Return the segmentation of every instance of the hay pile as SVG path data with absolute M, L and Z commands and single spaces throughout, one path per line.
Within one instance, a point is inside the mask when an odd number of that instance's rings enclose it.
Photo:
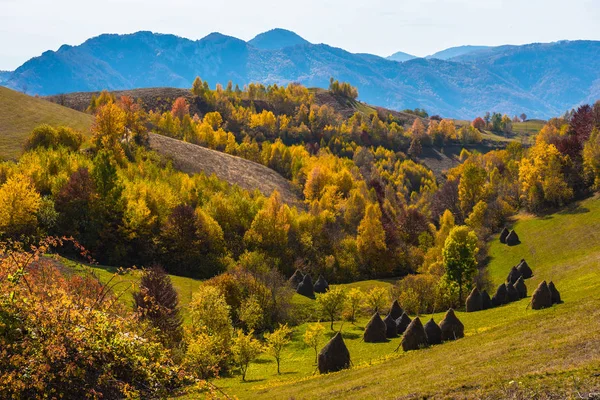
M 370 343 L 387 342 L 386 333 L 386 325 L 379 315 L 379 312 L 376 312 L 372 317 L 366 326 L 363 336 L 363 341 Z
M 397 333 L 400 335 L 404 333 L 411 321 L 410 317 L 404 312 L 401 316 L 401 317 L 396 320 L 397 326 Z
M 510 246 L 518 245 L 520 242 L 519 238 L 517 234 L 513 229 L 508 235 L 506 238 L 506 244 Z
M 339 331 L 327 344 L 320 352 L 318 356 L 318 368 L 320 373 L 322 374 L 339 371 L 350 367 L 350 354 Z
M 512 285 L 513 284 L 517 282 L 517 281 L 522 275 L 516 267 L 512 267 L 511 271 L 509 273 L 507 278 L 507 282 Z
M 396 320 L 393 318 L 391 314 L 389 314 L 384 318 L 383 322 L 385 323 L 386 327 L 386 337 L 389 338 L 393 338 L 398 337 Z
M 395 321 L 396 320 L 401 317 L 404 312 L 404 311 L 401 307 L 398 302 L 398 300 L 394 300 L 390 309 L 389 313 Z
M 466 312 L 470 312 L 481 311 L 483 308 L 483 302 L 481 294 L 477 288 L 478 287 L 475 287 L 467 298 L 466 301 Z
M 507 302 L 511 302 L 518 301 L 520 298 L 519 292 L 516 289 L 513 284 L 507 283 L 506 288 L 507 286 Z
M 426 335 L 428 344 L 431 345 L 442 344 L 442 333 L 441 329 L 437 323 L 436 323 L 432 317 L 425 325 L 424 328 Z
M 428 343 L 426 333 L 422 324 L 419 318 L 420 317 L 416 317 L 409 325 L 405 332 L 401 342 L 402 347 L 404 351 L 417 350 L 422 347 L 426 347 Z
M 297 289 L 299 284 L 303 281 L 304 277 L 304 276 L 300 270 L 296 269 L 296 270 L 293 275 L 292 275 L 288 281 L 291 287 L 295 290 Z
M 551 293 L 551 298 L 552 304 L 557 304 L 562 303 L 561 297 L 553 282 L 551 280 L 550 283 L 549 282 L 548 287 Z
M 298 285 L 296 292 L 307 297 L 313 298 L 314 296 L 314 289 L 311 277 L 307 274 L 308 275 L 305 275 L 302 282 Z
M 527 288 L 524 282 L 524 279 L 522 275 L 513 286 L 516 290 L 518 293 L 520 298 L 524 298 L 527 297 Z
M 486 290 L 484 290 L 481 292 L 482 304 L 482 310 L 486 310 L 491 308 L 493 307 L 491 298 L 490 297 Z
M 315 281 L 314 288 L 314 292 L 317 293 L 324 293 L 329 289 L 329 285 L 325 279 L 321 274 L 316 282 Z
M 455 340 L 464 337 L 464 326 L 456 316 L 454 311 L 451 307 L 445 315 L 443 320 L 440 323 L 440 328 L 442 332 L 442 340 L 444 341 L 451 340 Z
M 504 283 L 500 285 L 499 286 L 496 292 L 491 299 L 493 307 L 496 307 L 507 303 L 507 288 L 505 283 Z
M 528 279 L 532 277 L 533 273 L 531 269 L 525 260 L 526 259 L 522 259 L 518 265 L 516 269 L 520 272 L 524 279 Z
M 531 303 L 532 309 L 536 310 L 546 308 L 552 306 L 552 294 L 546 282 L 547 281 L 542 281 L 533 293 Z
M 504 227 L 500 234 L 499 238 L 500 242 L 504 244 L 506 243 L 506 239 L 509 234 L 509 230 L 505 227 Z

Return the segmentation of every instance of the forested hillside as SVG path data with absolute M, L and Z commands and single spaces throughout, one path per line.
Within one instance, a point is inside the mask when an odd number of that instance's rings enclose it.
M 198 76 L 185 94 L 169 100 L 148 95 L 147 102 L 105 91 L 90 96 L 86 112 L 93 116 L 90 139 L 76 129 L 45 124 L 30 131 L 19 159 L 0 163 L 0 266 L 0 349 L 0 397 L 34 398 L 52 392 L 79 399 L 90 392 L 106 398 L 222 395 L 217 377 L 226 378 L 229 389 L 247 395 L 236 383 L 250 378 L 257 365 L 271 368 L 264 387 L 244 386 L 284 396 L 304 396 L 302 386 L 317 391 L 314 380 L 290 388 L 281 355 L 294 349 L 301 380 L 318 364 L 322 374 L 353 366 L 348 360 L 333 366 L 318 360 L 327 330 L 344 330 L 332 345 L 339 350 L 346 339 L 353 354 L 365 363 L 349 372 L 368 397 L 382 393 L 362 382 L 367 363 L 393 361 L 393 338 L 418 368 L 426 362 L 420 354 L 432 354 L 435 360 L 448 360 L 458 350 L 458 369 L 483 347 L 493 347 L 497 339 L 506 353 L 516 348 L 528 361 L 532 352 L 526 341 L 512 347 L 523 321 L 541 326 L 535 334 L 545 344 L 548 311 L 506 316 L 508 294 L 478 317 L 462 317 L 465 300 L 474 289 L 492 292 L 509 265 L 498 264 L 501 254 L 529 258 L 521 250 L 539 240 L 539 230 L 513 221 L 518 213 L 546 214 L 592 194 L 600 187 L 600 101 L 548 121 L 527 147 L 510 137 L 513 126 L 528 118 L 489 113 L 468 122 L 429 116 L 421 109 L 400 114 L 359 103 L 356 86 L 330 78 L 327 94 L 299 85 L 217 85 L 214 90 Z M 299 193 L 296 206 L 275 189 L 268 196 L 237 185 L 224 175 L 195 173 L 203 154 L 211 154 L 215 163 L 241 159 L 261 185 L 275 173 Z M 425 151 L 463 147 L 457 164 L 437 175 L 418 160 Z M 587 310 L 589 293 L 559 273 L 564 283 L 566 306 L 554 301 L 545 307 L 560 308 L 561 321 L 568 320 L 564 310 Z M 445 312 L 451 327 L 429 351 L 425 335 L 417 317 Z M 523 375 L 589 339 L 591 329 L 517 369 Z M 505 139 L 499 147 L 483 154 L 471 148 L 492 134 Z M 519 239 L 514 231 L 501 247 L 487 243 L 508 225 L 525 233 Z M 551 271 L 549 259 L 535 258 L 533 283 Z M 452 376 L 431 389 L 437 395 L 444 381 L 455 387 L 472 383 L 468 376 Z M 191 277 L 184 301 L 173 285 Z M 402 374 L 394 386 L 417 382 L 416 378 Z M 381 319 L 394 300 L 397 316 Z M 264 352 L 275 363 L 252 364 Z M 596 365 L 569 357 L 582 370 Z M 559 251 L 560 236 L 552 236 L 552 249 Z M 480 389 L 494 391 L 497 383 L 488 381 Z M 122 276 L 136 276 L 133 289 Z M 338 374 L 324 379 L 329 383 L 347 375 Z M 177 160 L 178 148 L 190 155 Z M 376 369 L 387 374 L 393 363 Z M 111 278 L 105 271 L 122 266 Z M 546 251 L 541 243 L 529 251 Z M 338 104 L 317 101 L 320 95 Z M 526 299 L 510 300 L 525 307 Z M 91 272 L 103 271 L 99 280 Z

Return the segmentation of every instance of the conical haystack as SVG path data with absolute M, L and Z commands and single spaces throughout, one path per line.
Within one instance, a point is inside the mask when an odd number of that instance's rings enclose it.
M 395 321 L 396 320 L 401 317 L 404 312 L 402 308 L 399 304 L 398 300 L 394 300 L 390 309 L 389 313 Z
M 411 321 L 411 318 L 404 312 L 401 317 L 396 320 L 397 324 L 397 331 L 399 335 L 403 334 L 407 328 Z
M 339 331 L 327 344 L 320 352 L 318 356 L 318 366 L 319 372 L 323 374 L 326 373 L 339 371 L 350 367 L 350 354 Z
M 417 350 L 422 347 L 426 347 L 428 343 L 426 333 L 422 324 L 418 316 L 409 324 L 406 330 L 402 339 L 401 345 L 404 351 Z
M 519 292 L 516 289 L 513 284 L 508 283 L 506 284 L 507 290 L 507 301 L 510 302 L 518 301 L 520 298 Z
M 442 333 L 441 329 L 437 323 L 436 323 L 432 317 L 425 325 L 424 328 L 426 335 L 428 344 L 431 345 L 442 344 Z
M 299 284 L 297 289 L 297 293 L 303 295 L 307 297 L 313 298 L 314 296 L 314 289 L 312 281 L 312 278 L 308 274 L 304 276 L 303 281 Z
M 557 304 L 562 303 L 561 297 L 553 282 L 551 280 L 550 283 L 549 282 L 548 287 L 551 293 L 551 296 L 552 304 Z
M 521 276 L 514 285 L 513 285 L 516 290 L 518 293 L 520 298 L 524 298 L 527 297 L 527 288 L 524 282 L 524 278 Z
M 520 272 L 524 279 L 528 279 L 532 277 L 533 273 L 531 269 L 525 260 L 526 259 L 522 259 L 518 265 L 516 269 Z
M 492 300 L 492 305 L 495 307 L 505 304 L 506 304 L 507 300 L 507 288 L 505 283 L 504 283 L 500 285 L 499 286 L 495 294 L 493 295 Z
M 493 307 L 491 298 L 486 290 L 484 290 L 481 292 L 482 302 L 482 310 L 486 310 L 491 308 Z
M 518 245 L 520 242 L 519 238 L 517 234 L 513 229 L 508 235 L 506 238 L 506 244 L 510 246 Z
M 464 326 L 456 316 L 454 311 L 451 307 L 447 312 L 443 319 L 440 323 L 440 327 L 442 332 L 442 340 L 444 341 L 451 340 L 455 340 L 464 337 Z
M 516 283 L 516 282 L 522 275 L 516 267 L 512 267 L 512 268 L 509 273 L 507 278 L 507 282 L 512 285 L 512 284 Z
M 500 242 L 504 244 L 506 243 L 506 239 L 509 234 L 509 230 L 505 227 L 504 227 L 500 234 L 499 238 Z
M 291 287 L 295 290 L 297 289 L 299 284 L 303 281 L 304 277 L 304 276 L 300 270 L 296 269 L 296 270 L 292 276 L 290 277 L 288 281 Z
M 329 289 L 329 285 L 325 279 L 321 274 L 316 282 L 315 281 L 314 288 L 314 292 L 317 293 L 324 293 Z
M 551 307 L 552 303 L 552 294 L 546 282 L 547 281 L 542 281 L 533 293 L 531 303 L 532 309 L 536 310 Z
M 389 338 L 393 338 L 398 337 L 396 320 L 390 315 L 392 314 L 388 314 L 383 320 L 386 326 L 386 337 Z
M 481 294 L 477 288 L 478 287 L 475 287 L 467 298 L 466 301 L 466 312 L 470 312 L 481 311 L 483 308 L 483 303 Z
M 386 325 L 377 311 L 372 317 L 366 326 L 363 336 L 363 341 L 370 343 L 384 342 L 387 340 L 386 335 Z

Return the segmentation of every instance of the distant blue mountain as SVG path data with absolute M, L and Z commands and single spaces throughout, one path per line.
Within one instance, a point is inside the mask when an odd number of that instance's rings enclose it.
M 141 32 L 125 35 L 103 35 L 90 39 L 78 46 L 63 46 L 56 51 L 48 51 L 28 61 L 8 76 L 3 85 L 32 94 L 47 95 L 78 91 L 111 90 L 166 86 L 182 88 L 190 88 L 194 77 L 199 76 L 211 84 L 232 82 L 242 85 L 252 82 L 286 84 L 290 82 L 300 82 L 309 87 L 327 87 L 330 77 L 349 82 L 358 88 L 360 100 L 393 109 L 424 108 L 432 114 L 460 118 L 471 118 L 489 111 L 498 111 L 512 115 L 524 112 L 532 118 L 545 118 L 560 114 L 584 101 L 591 101 L 600 95 L 600 42 L 582 41 L 500 47 L 480 50 L 446 60 L 417 58 L 400 63 L 368 54 L 355 54 L 323 44 L 312 44 L 278 30 L 261 36 L 268 49 L 258 48 L 254 39 L 249 43 L 236 38 L 215 33 L 196 41 L 170 35 Z M 284 36 L 291 40 L 273 40 Z
M 284 29 L 277 28 L 258 35 L 248 42 L 251 45 L 259 49 L 270 50 L 277 50 L 297 45 L 308 44 L 310 43 L 295 33 Z
M 426 58 L 431 59 L 449 60 L 457 57 L 465 55 L 482 50 L 490 49 L 490 46 L 478 46 L 466 45 L 464 46 L 452 47 L 435 53 L 426 57 Z
M 5 81 L 7 81 L 10 77 L 12 73 L 11 71 L 0 71 L 0 84 Z
M 387 57 L 386 58 L 393 61 L 402 62 L 417 58 L 417 57 L 410 54 L 399 51 Z

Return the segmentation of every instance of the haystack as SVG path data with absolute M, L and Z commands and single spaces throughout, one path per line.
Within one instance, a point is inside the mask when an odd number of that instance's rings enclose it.
M 339 371 L 350 367 L 350 354 L 339 331 L 327 344 L 320 352 L 318 356 L 318 368 L 320 373 L 324 374 L 326 373 Z
M 527 297 L 527 288 L 524 282 L 524 279 L 522 275 L 513 286 L 516 290 L 518 293 L 520 298 L 524 298 Z
M 307 297 L 313 298 L 314 296 L 314 289 L 312 281 L 312 279 L 309 274 L 305 275 L 302 282 L 298 285 L 297 289 L 297 293 L 303 295 Z
M 454 311 L 451 307 L 447 312 L 440 324 L 440 328 L 442 332 L 442 340 L 444 341 L 451 340 L 455 340 L 464 337 L 464 326 L 456 316 Z
M 507 302 L 511 302 L 518 301 L 520 298 L 519 292 L 516 289 L 513 284 L 508 283 L 506 284 L 507 290 Z
M 505 283 L 502 283 L 498 288 L 496 292 L 493 296 L 491 300 L 492 300 L 492 305 L 495 307 L 505 304 L 506 304 L 507 300 L 507 288 Z
M 377 311 L 372 317 L 366 326 L 363 336 L 363 341 L 370 343 L 384 342 L 387 340 L 386 335 L 386 325 Z
M 442 333 L 441 329 L 437 323 L 436 323 L 432 317 L 425 325 L 424 328 L 426 335 L 428 344 L 431 345 L 441 344 L 442 340 Z
M 522 275 L 524 279 L 528 279 L 532 277 L 533 273 L 531 269 L 527 263 L 524 259 L 522 259 L 517 267 L 517 269 Z
M 303 281 L 304 277 L 303 273 L 300 270 L 296 269 L 296 270 L 292 276 L 290 277 L 288 281 L 291 287 L 295 290 L 297 289 L 299 284 Z
M 546 308 L 552 306 L 552 294 L 546 282 L 547 281 L 542 281 L 533 293 L 531 303 L 532 309 L 536 310 Z
M 500 234 L 499 238 L 500 242 L 504 244 L 506 243 L 506 239 L 509 234 L 509 230 L 505 227 L 504 227 Z
M 426 333 L 422 324 L 419 318 L 420 317 L 416 317 L 409 325 L 405 332 L 401 342 L 402 347 L 404 351 L 417 350 L 422 347 L 426 347 L 428 343 Z
M 486 310 L 491 308 L 493 307 L 491 298 L 486 290 L 484 290 L 481 292 L 482 302 L 482 310 Z
M 396 320 L 393 318 L 391 314 L 389 314 L 384 318 L 383 322 L 385 323 L 386 327 L 386 337 L 389 338 L 393 338 L 398 337 Z
M 398 302 L 398 300 L 394 300 L 390 309 L 389 313 L 395 321 L 396 320 L 401 317 L 404 312 L 404 311 L 401 307 Z
M 401 317 L 396 320 L 397 324 L 397 331 L 399 335 L 403 334 L 411 322 L 411 318 L 404 312 L 401 316 Z
M 551 296 L 552 304 L 557 304 L 562 303 L 560 294 L 551 280 L 550 283 L 549 282 L 548 287 L 551 293 Z
M 466 301 L 466 312 L 470 312 L 481 311 L 483 308 L 483 302 L 481 294 L 477 288 L 478 287 L 475 287 L 467 298 Z
M 314 292 L 317 293 L 324 293 L 329 289 L 329 285 L 325 279 L 321 274 L 316 282 L 315 281 L 314 288 Z
M 508 235 L 506 238 L 506 244 L 510 246 L 518 245 L 520 242 L 519 238 L 517 234 L 513 229 Z
M 516 283 L 516 282 L 522 275 L 516 267 L 512 267 L 512 268 L 509 273 L 507 278 L 507 282 L 512 285 L 512 284 Z

